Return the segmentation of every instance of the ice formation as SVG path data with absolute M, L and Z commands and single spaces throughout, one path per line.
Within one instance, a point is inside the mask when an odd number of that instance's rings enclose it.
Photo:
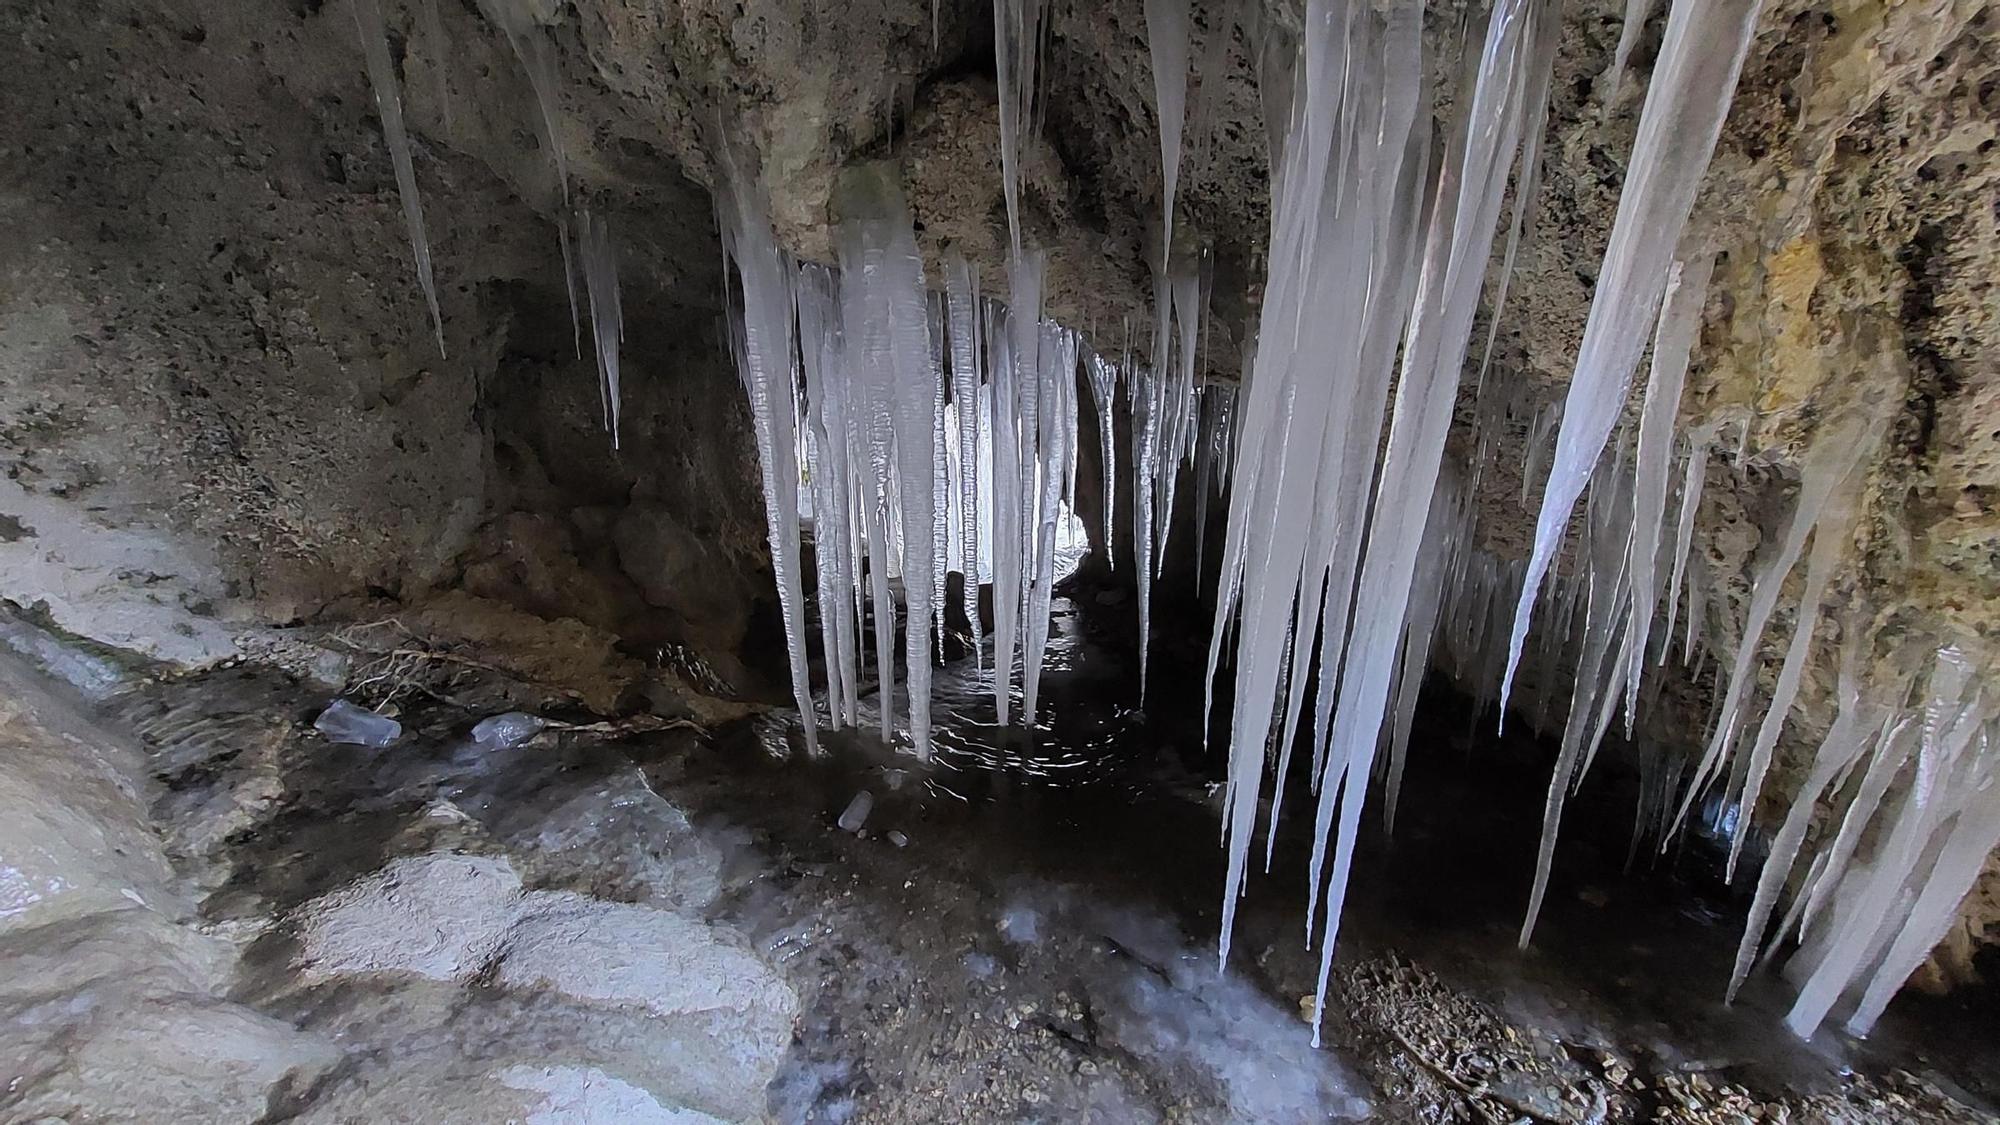
M 1145 0 L 1145 18 L 1159 124 L 1163 174 L 1163 226 L 1160 255 L 1163 269 L 1171 257 L 1175 198 L 1179 181 L 1190 57 L 1189 0 Z
M 1152 338 L 1114 360 L 1042 316 L 1045 257 L 1022 236 L 1018 195 L 1044 14 L 1040 0 L 1002 0 L 995 8 L 1010 305 L 983 299 L 972 266 L 954 258 L 930 294 L 905 208 L 879 183 L 836 231 L 839 267 L 793 264 L 777 251 L 755 198 L 736 189 L 722 219 L 742 289 L 737 357 L 757 421 L 772 545 L 800 709 L 812 726 L 800 570 L 800 457 L 809 494 L 829 723 L 858 723 L 870 616 L 883 734 L 890 735 L 900 599 L 908 733 L 915 753 L 928 755 L 929 679 L 948 565 L 964 571 L 964 610 L 977 628 L 982 576 L 992 580 L 993 688 L 999 721 L 1036 720 L 1060 528 L 1074 496 L 1082 392 L 1096 412 L 1109 550 L 1118 473 L 1128 474 L 1144 694 L 1153 590 L 1167 552 L 1176 487 L 1194 489 L 1197 576 L 1203 573 L 1207 503 L 1225 497 L 1207 696 L 1233 645 L 1221 958 L 1226 959 L 1269 769 L 1274 823 L 1299 744 L 1315 811 L 1306 936 L 1319 942 L 1323 1003 L 1367 789 L 1379 782 L 1392 831 L 1422 686 L 1433 667 L 1468 687 L 1477 713 L 1511 704 L 1560 736 L 1521 942 L 1529 941 L 1547 888 L 1562 815 L 1621 712 L 1629 740 L 1685 612 L 1684 652 L 1724 601 L 1693 532 L 1727 412 L 1677 433 L 1713 258 L 1683 248 L 1681 235 L 1756 18 L 1756 0 L 1675 6 L 1571 386 L 1562 404 L 1543 404 L 1513 373 L 1488 369 L 1514 257 L 1531 224 L 1558 19 L 1551 0 L 1502 0 L 1467 44 L 1465 73 L 1442 144 L 1432 144 L 1419 10 L 1311 0 L 1296 37 L 1248 8 L 1273 143 L 1269 269 L 1240 387 L 1198 383 L 1206 271 L 1166 252 L 1154 268 Z M 1808 1036 L 1843 1004 L 1847 1028 L 1861 1034 L 1940 935 L 2000 834 L 1996 708 L 1956 649 L 1938 650 L 1925 673 L 1885 685 L 1862 613 L 1843 617 L 1839 712 L 1774 837 L 1729 985 L 1732 996 L 1758 961 L 1800 943 L 1792 962 L 1804 982 L 1789 1023 Z M 1706 746 L 1693 759 L 1643 744 L 1632 843 L 1667 841 L 1701 800 L 1732 827 L 1732 874 L 1861 518 L 1864 464 L 1883 436 L 1866 407 L 1826 408 L 1812 437 L 1791 518 L 1761 562 Z M 1473 498 L 1504 433 L 1528 433 L 1523 506 L 1544 478 L 1531 558 L 1505 561 L 1481 549 Z M 1185 3 L 1146 5 L 1163 121 L 1183 118 L 1187 64 Z M 1798 612 L 1762 711 L 1752 705 L 1764 636 L 1801 557 Z M 1475 373 L 1475 451 L 1464 467 L 1446 458 L 1445 441 L 1468 367 Z M 1496 240 L 1502 248 L 1485 353 L 1472 357 L 1474 322 Z M 1573 568 L 1550 569 L 1580 502 Z M 1131 443 L 1120 466 L 1114 418 L 1122 382 Z M 1203 44 L 1219 59 L 1235 17 L 1233 7 Z M 1162 143 L 1169 201 L 1177 179 L 1178 137 Z M 1627 402 L 1650 336 L 1650 361 L 1638 410 Z
M 817 748 L 804 643 L 805 615 L 800 560 L 796 399 L 793 359 L 795 337 L 789 262 L 774 242 L 761 200 L 740 173 L 731 173 L 728 189 L 717 194 L 725 252 L 738 277 L 741 301 L 739 327 L 734 340 L 738 370 L 749 402 L 760 463 L 769 542 L 787 643 L 794 700 L 802 716 L 808 749 Z
M 446 352 L 431 253 L 413 163 L 411 141 L 403 119 L 401 97 L 384 21 L 378 0 L 356 0 L 354 8 L 369 78 L 398 187 L 418 278 L 433 324 L 436 342 L 442 357 Z
M 592 342 L 598 370 L 605 428 L 610 435 L 613 449 L 619 448 L 621 402 L 620 383 L 620 347 L 623 337 L 623 316 L 618 277 L 616 251 L 611 239 L 607 220 L 586 210 L 579 213 L 580 242 L 579 255 L 585 280 L 592 330 Z
M 1721 129 L 1754 30 L 1761 0 L 1680 1 L 1670 12 L 1661 53 L 1650 82 L 1629 167 L 1565 403 L 1563 420 L 1537 523 L 1535 541 L 1512 632 L 1509 660 L 1499 700 L 1505 709 L 1538 593 L 1576 503 L 1619 417 L 1646 338 L 1643 326 L 1657 315 L 1671 261 Z

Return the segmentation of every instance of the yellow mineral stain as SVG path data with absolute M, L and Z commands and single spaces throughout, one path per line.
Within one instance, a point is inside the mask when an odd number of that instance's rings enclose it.
M 1823 380 L 1822 359 L 1817 345 L 1818 333 L 1810 312 L 1811 297 L 1826 272 L 1818 241 L 1803 233 L 1780 248 L 1767 262 L 1766 284 L 1768 339 L 1765 374 L 1758 407 L 1765 412 L 1783 410 L 1804 400 Z

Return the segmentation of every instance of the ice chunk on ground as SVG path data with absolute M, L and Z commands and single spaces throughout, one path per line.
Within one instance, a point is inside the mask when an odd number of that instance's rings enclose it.
M 343 699 L 332 702 L 316 719 L 313 726 L 333 743 L 382 748 L 395 741 L 402 733 L 401 724 L 396 720 L 376 713 Z

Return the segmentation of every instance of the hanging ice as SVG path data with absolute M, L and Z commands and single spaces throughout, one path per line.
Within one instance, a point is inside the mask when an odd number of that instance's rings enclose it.
M 1670 262 L 1716 142 L 1755 26 L 1762 0 L 1676 0 L 1669 17 L 1664 44 L 1649 87 L 1630 164 L 1565 403 L 1563 423 L 1539 515 L 1527 577 L 1516 612 L 1500 700 L 1504 714 L 1537 595 L 1577 500 L 1618 418 L 1645 341 L 1644 327 L 1659 308 Z
M 974 662 L 980 661 L 979 560 L 979 436 L 981 432 L 981 342 L 978 329 L 979 305 L 976 273 L 962 257 L 955 257 L 946 267 L 951 357 L 950 384 L 958 428 L 958 474 L 961 522 L 959 529 L 962 571 L 962 603 L 973 634 Z
M 776 246 L 761 198 L 739 169 L 730 168 L 725 189 L 717 193 L 718 220 L 727 259 L 735 266 L 741 300 L 740 335 L 735 342 L 739 374 L 750 404 L 761 471 L 768 535 L 787 645 L 793 694 L 802 722 L 809 753 L 818 751 L 806 658 L 799 530 L 797 432 L 791 265 Z M 583 252 L 595 308 L 598 293 L 588 244 Z M 603 324 L 593 320 L 601 344 L 605 334 Z M 609 302 L 616 306 L 614 274 Z
M 579 215 L 582 236 L 580 252 L 591 317 L 593 346 L 599 375 L 605 427 L 611 437 L 613 450 L 620 447 L 620 346 L 623 336 L 622 305 L 618 280 L 616 252 L 610 240 L 608 222 L 601 216 L 593 216 L 586 210 Z M 777 421 L 790 425 L 792 421 L 788 408 Z M 789 313 L 787 309 L 786 343 L 789 347 Z
M 436 342 L 442 358 L 446 353 L 442 322 L 421 199 L 414 171 L 411 142 L 403 120 L 401 98 L 395 69 L 378 0 L 355 0 L 354 9 L 371 85 L 393 167 L 419 281 L 433 323 Z
M 1174 206 L 1179 177 L 1190 57 L 1189 0 L 1145 0 L 1145 13 L 1148 43 L 1159 122 L 1163 175 L 1163 227 L 1160 258 L 1163 269 L 1172 256 Z
M 1625 675 L 1625 727 L 1628 737 L 1633 727 L 1640 681 L 1646 662 L 1647 647 L 1658 597 L 1657 564 L 1666 510 L 1668 472 L 1672 455 L 1672 437 L 1692 347 L 1698 334 L 1712 258 L 1703 255 L 1686 264 L 1676 263 L 1671 269 L 1653 349 L 1638 436 L 1633 520 L 1627 566 L 1630 572 L 1632 596 L 1628 629 L 1632 640 Z
M 1113 532 L 1116 488 L 1116 437 L 1113 414 L 1117 393 L 1117 368 L 1094 352 L 1088 357 L 1087 374 L 1097 418 L 1097 425 L 1100 441 L 1100 471 L 1102 482 L 1102 541 L 1107 567 L 1115 570 L 1115 541 Z
M 937 467 L 939 373 L 933 370 L 922 269 L 907 208 L 896 189 L 884 180 L 851 182 L 837 241 L 842 271 L 843 326 L 849 376 L 861 382 L 874 436 L 871 446 L 876 478 L 883 483 L 883 522 L 888 518 L 886 490 L 893 485 L 901 532 L 900 569 L 905 608 L 904 649 L 910 738 L 918 758 L 929 759 L 934 566 L 938 550 L 936 508 L 939 503 Z M 870 532 L 870 568 L 885 576 L 877 581 L 878 646 L 888 639 L 880 621 L 893 614 L 884 592 L 889 548 L 885 538 Z M 882 699 L 885 713 L 890 699 L 885 678 Z

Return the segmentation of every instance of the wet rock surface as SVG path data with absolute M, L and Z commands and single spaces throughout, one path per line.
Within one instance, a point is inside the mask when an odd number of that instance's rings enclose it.
M 1300 864 L 1282 839 L 1277 867 L 1251 883 L 1229 972 L 1216 972 L 1214 794 L 1182 707 L 1141 714 L 1105 682 L 1119 670 L 1085 614 L 1059 606 L 1044 718 L 1031 736 L 982 725 L 983 681 L 962 666 L 941 672 L 939 760 L 927 768 L 860 733 L 829 735 L 824 759 L 804 759 L 785 713 L 668 729 L 642 713 L 607 723 L 488 672 L 459 676 L 451 700 L 402 697 L 403 740 L 383 749 L 332 744 L 310 728 L 325 689 L 253 667 L 129 684 L 76 728 L 136 739 L 127 824 L 163 840 L 152 863 L 189 903 L 172 916 L 126 902 L 70 920 L 59 944 L 38 928 L 0 931 L 8 978 L 45 1010 L 91 996 L 91 1033 L 59 1047 L 24 1038 L 20 1058 L 37 1061 L 0 1108 L 125 1120 L 251 1120 L 1229 1121 L 1985 1121 L 1996 1045 L 1989 1013 L 1895 1010 L 1873 1043 L 1796 1044 L 1777 1029 L 1771 989 L 1726 1010 L 1705 983 L 1731 950 L 1734 920 L 1685 864 L 1621 879 L 1622 838 L 1581 824 L 1535 953 L 1512 951 L 1523 881 L 1508 850 L 1533 847 L 1503 762 L 1469 776 L 1420 769 L 1401 836 L 1365 854 L 1318 1051 L 1308 1023 L 1317 957 L 1301 945 Z M 519 709 L 548 720 L 531 739 L 502 747 L 471 738 L 481 720 Z M 1437 760 L 1458 759 L 1463 716 L 1439 715 L 1418 732 Z M 836 823 L 862 789 L 875 797 L 858 831 Z M 109 974 L 100 958 L 158 960 L 145 975 Z

